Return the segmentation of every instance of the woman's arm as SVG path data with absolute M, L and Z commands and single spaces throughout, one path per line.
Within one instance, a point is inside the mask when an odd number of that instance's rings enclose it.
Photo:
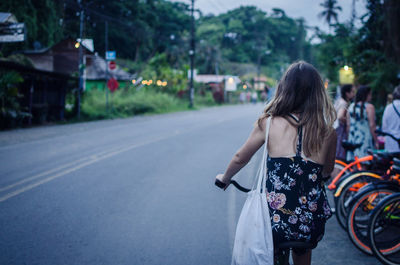
M 371 104 L 367 104 L 366 107 L 367 117 L 368 115 L 369 127 L 370 131 L 373 138 L 374 139 L 375 147 L 378 148 L 379 146 L 376 133 L 375 132 L 376 128 L 375 113 L 375 109 L 373 105 Z
M 336 153 L 336 149 L 337 135 L 335 130 L 332 130 L 330 134 L 327 138 L 327 142 L 325 160 L 322 174 L 323 174 L 324 177 L 327 176 L 333 171 L 335 162 Z
M 224 174 L 219 174 L 215 177 L 226 185 L 225 190 L 229 184 L 232 177 L 242 168 L 249 162 L 251 158 L 258 149 L 264 144 L 265 140 L 265 127 L 266 121 L 265 118 L 262 122 L 262 130 L 256 123 L 254 128 L 249 137 L 242 147 L 237 151 L 232 159 L 229 164 Z
M 340 123 L 345 124 L 347 123 L 347 112 L 346 108 L 343 108 L 339 109 L 339 110 L 337 114 L 337 118 Z

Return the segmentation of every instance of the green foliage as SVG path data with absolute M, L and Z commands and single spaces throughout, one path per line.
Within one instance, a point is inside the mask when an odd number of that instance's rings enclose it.
M 138 91 L 130 90 L 126 91 L 122 90 L 118 90 L 109 95 L 109 106 L 110 110 L 107 116 L 106 103 L 106 99 L 104 91 L 92 90 L 84 95 L 84 98 L 82 104 L 82 116 L 87 119 L 101 119 L 109 117 L 126 117 L 146 113 L 161 113 L 186 109 L 187 107 L 183 102 L 172 96 L 165 93 L 158 93 L 150 91 Z
M 367 5 L 368 13 L 364 18 L 361 29 L 355 30 L 351 24 L 337 24 L 333 25 L 335 35 L 319 33 L 319 37 L 323 41 L 315 47 L 318 60 L 318 65 L 324 72 L 329 79 L 335 83 L 338 83 L 338 72 L 341 67 L 348 65 L 353 68 L 356 76 L 356 84 L 366 84 L 370 85 L 373 91 L 373 99 L 378 109 L 386 104 L 386 96 L 398 82 L 397 75 L 400 71 L 399 65 L 395 60 L 395 55 L 396 45 L 391 45 L 392 41 L 390 37 L 388 39 L 388 28 L 393 23 L 388 16 L 388 8 L 385 9 L 385 3 L 390 1 L 367 0 Z M 400 8 L 399 2 L 394 1 L 390 8 Z
M 0 10 L 3 12 L 13 13 L 19 22 L 24 22 L 26 27 L 27 35 L 27 41 L 20 43 L 6 43 L 2 49 L 4 54 L 8 54 L 12 51 L 20 49 L 32 49 L 36 40 L 41 47 L 48 47 L 56 43 L 63 37 L 60 22 L 60 17 L 63 5 L 62 1 L 44 0 L 2 0 L 0 3 Z
M 243 73 L 244 67 L 237 68 L 239 72 L 232 71 L 231 64 L 257 64 L 259 60 L 261 66 L 268 66 L 263 70 L 272 70 L 266 75 L 270 76 L 280 72 L 281 64 L 288 64 L 296 60 L 301 59 L 312 60 L 310 45 L 306 40 L 306 33 L 304 19 L 293 19 L 288 17 L 282 9 L 275 9 L 269 17 L 265 11 L 260 10 L 253 6 L 242 6 L 217 16 L 210 15 L 202 17 L 197 21 L 196 39 L 198 40 L 196 66 L 200 73 L 214 74 L 215 73 L 223 74 L 227 73 L 232 74 L 241 75 L 256 71 L 249 68 Z
M 153 80 L 153 85 L 147 88 L 148 90 L 164 92 L 170 93 L 175 95 L 178 91 L 185 90 L 187 86 L 187 66 L 181 70 L 171 68 L 171 67 L 167 59 L 167 55 L 164 53 L 162 54 L 157 54 L 152 58 L 148 62 L 144 67 L 140 74 L 144 79 L 149 80 Z M 158 86 L 157 87 L 156 80 L 167 81 L 168 83 L 166 87 Z
M 194 98 L 194 105 L 197 106 L 215 106 L 216 104 L 216 103 L 211 92 L 212 91 L 207 91 L 203 94 L 205 95 L 197 94 Z
M 20 122 L 23 118 L 31 116 L 30 114 L 24 111 L 21 107 L 19 103 L 19 99 L 21 96 L 18 91 L 18 84 L 23 82 L 23 79 L 18 73 L 9 71 L 0 71 L 0 121 L 1 119 L 0 128 L 11 127 Z
M 319 17 L 322 18 L 330 25 L 333 20 L 337 23 L 338 21 L 338 14 L 337 12 L 342 10 L 342 8 L 341 7 L 337 5 L 337 0 L 325 0 L 324 2 L 320 4 L 324 9 L 320 14 L 319 12 Z

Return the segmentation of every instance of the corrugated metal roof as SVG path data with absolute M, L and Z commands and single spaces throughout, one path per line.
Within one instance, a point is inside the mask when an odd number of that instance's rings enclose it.
M 105 79 L 106 77 L 106 69 L 107 65 L 106 60 L 99 56 L 93 55 L 87 55 L 86 58 L 90 58 L 92 61 L 91 65 L 86 67 L 86 79 L 89 80 L 94 80 Z M 109 77 L 113 76 L 115 79 L 120 80 L 131 80 L 133 77 L 133 75 L 125 71 L 117 66 L 117 68 L 113 70 L 109 70 L 108 73 Z
M 15 17 L 15 16 L 10 13 L 0 12 L 0 23 L 16 23 L 18 22 Z
M 195 81 L 199 83 L 220 83 L 227 79 L 231 77 L 234 79 L 235 83 L 239 83 L 241 82 L 240 78 L 236 76 L 224 75 L 195 75 L 194 78 Z

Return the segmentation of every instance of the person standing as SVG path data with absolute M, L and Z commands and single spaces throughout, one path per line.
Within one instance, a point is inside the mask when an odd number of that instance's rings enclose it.
M 355 98 L 355 102 L 350 105 L 348 110 L 347 119 L 348 141 L 354 144 L 360 143 L 363 145 L 352 152 L 347 152 L 347 160 L 354 160 L 355 156 L 360 157 L 368 155 L 367 150 L 374 147 L 378 148 L 378 143 L 377 136 L 375 132 L 376 128 L 375 113 L 375 108 L 370 102 L 372 98 L 371 88 L 368 86 L 360 86 L 357 91 Z
M 400 138 L 400 85 L 394 89 L 393 94 L 393 102 L 385 107 L 385 108 L 382 120 L 382 131 L 392 134 L 395 138 Z M 400 148 L 397 142 L 389 136 L 385 136 L 385 147 L 386 151 L 391 152 L 400 152 Z
M 342 141 L 347 139 L 347 111 L 350 101 L 354 98 L 355 94 L 355 89 L 353 85 L 347 84 L 342 86 L 340 91 L 342 96 L 336 101 L 334 106 L 337 114 L 337 118 L 334 124 L 334 127 L 336 131 L 337 135 L 336 158 L 343 160 L 346 160 L 346 152 L 342 145 Z
M 253 91 L 252 95 L 251 96 L 251 100 L 253 104 L 256 104 L 258 100 L 258 95 L 256 91 Z
M 229 164 L 224 174 L 217 174 L 216 179 L 224 184 L 223 189 L 228 187 L 233 176 L 249 162 L 251 158 L 262 145 L 267 141 L 266 181 L 267 201 L 271 219 L 264 222 L 271 222 L 275 253 L 286 250 L 281 243 L 300 242 L 309 243 L 309 248 L 305 249 L 294 248 L 291 254 L 295 265 L 311 265 L 311 249 L 315 248 L 324 235 L 325 225 L 326 220 L 332 215 L 327 199 L 322 177 L 328 176 L 333 169 L 336 149 L 336 133 L 332 125 L 337 115 L 324 87 L 323 82 L 317 70 L 311 64 L 301 61 L 292 64 L 283 76 L 277 88 L 275 96 L 265 109 L 263 113 L 255 124 L 252 133 L 244 144 L 236 153 Z M 267 118 L 270 122 L 269 134 L 266 135 Z
M 246 95 L 244 91 L 242 91 L 241 93 L 240 91 L 239 98 L 239 102 L 242 104 L 244 104 L 246 99 Z

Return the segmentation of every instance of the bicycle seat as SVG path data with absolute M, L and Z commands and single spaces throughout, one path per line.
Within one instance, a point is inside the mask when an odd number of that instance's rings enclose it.
M 301 249 L 312 249 L 316 247 L 316 244 L 314 243 L 303 242 L 291 241 L 285 241 L 287 242 L 282 242 L 276 245 L 277 248 L 280 249 L 290 249 L 294 248 Z
M 358 148 L 361 147 L 362 143 L 352 143 L 346 140 L 343 140 L 342 143 L 343 148 L 347 151 L 353 151 Z

